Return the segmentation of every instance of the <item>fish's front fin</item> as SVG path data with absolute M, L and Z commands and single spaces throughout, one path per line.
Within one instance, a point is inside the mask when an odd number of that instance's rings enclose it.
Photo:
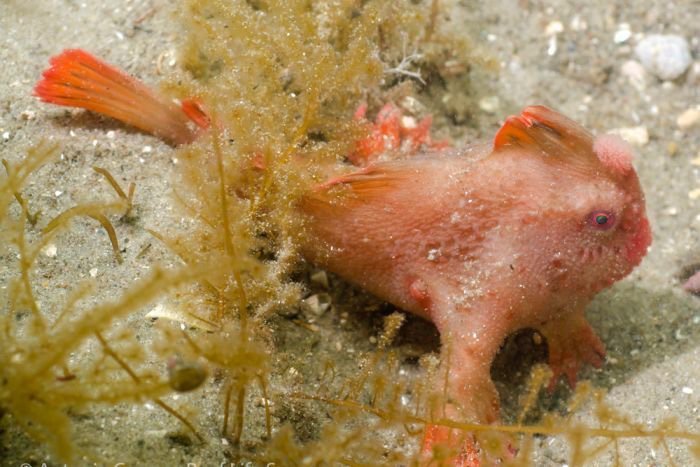
M 200 127 L 203 120 L 193 119 L 189 107 L 184 110 L 173 102 L 157 95 L 147 86 L 125 72 L 106 63 L 81 49 L 68 49 L 50 59 L 51 66 L 43 72 L 42 78 L 35 87 L 34 92 L 42 101 L 64 106 L 82 108 L 111 117 L 136 128 L 159 137 L 174 145 L 189 143 L 195 140 L 198 134 L 190 125 L 191 120 Z
M 509 116 L 494 137 L 493 146 L 494 152 L 516 147 L 536 150 L 546 156 L 561 157 L 573 154 L 592 154 L 593 135 L 577 123 L 559 113 L 544 106 L 531 106 L 524 109 L 518 116 Z

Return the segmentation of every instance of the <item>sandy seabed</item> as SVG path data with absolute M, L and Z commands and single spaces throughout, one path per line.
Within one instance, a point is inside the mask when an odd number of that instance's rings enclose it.
M 472 2 L 444 2 L 445 13 L 456 32 L 462 19 L 469 27 L 463 31 L 501 65 L 501 70 L 475 88 L 482 96 L 465 128 L 449 127 L 447 120 L 436 115 L 437 132 L 458 138 L 456 143 L 491 137 L 504 117 L 529 104 L 546 104 L 597 132 L 630 128 L 649 137 L 636 140 L 636 165 L 645 193 L 655 241 L 643 264 L 627 279 L 600 295 L 589 308 L 588 317 L 609 350 L 603 370 L 587 370 L 583 376 L 608 391 L 607 402 L 636 422 L 650 428 L 672 416 L 684 431 L 700 433 L 700 300 L 680 290 L 680 284 L 700 263 L 700 209 L 693 191 L 700 188 L 700 125 L 681 128 L 676 122 L 680 114 L 700 104 L 700 62 L 695 61 L 681 78 L 665 83 L 651 75 L 631 76 L 624 64 L 635 59 L 634 47 L 644 35 L 655 33 L 677 34 L 688 39 L 693 57 L 700 57 L 700 3 L 691 1 L 586 2 L 498 0 L 477 5 Z M 139 223 L 117 226 L 130 260 L 117 269 L 103 233 L 91 222 L 77 222 L 73 231 L 60 237 L 49 268 L 67 284 L 92 276 L 98 281 L 101 298 L 112 297 L 156 263 L 172 264 L 176 259 L 143 229 L 168 230 L 172 202 L 166 195 L 176 162 L 170 147 L 153 138 L 96 116 L 47 106 L 32 98 L 32 88 L 50 57 L 65 48 L 82 47 L 150 83 L 159 82 L 159 70 L 178 65 L 174 41 L 180 33 L 172 13 L 177 1 L 141 1 L 3 0 L 0 6 L 0 157 L 14 162 L 43 137 L 61 142 L 61 158 L 38 171 L 26 194 L 48 219 L 79 202 L 104 195 L 105 182 L 90 169 L 94 164 L 109 169 L 118 179 L 136 182 Z M 189 461 L 214 466 L 225 460 L 214 422 L 204 431 L 210 442 L 203 446 L 180 444 L 167 435 L 177 423 L 150 405 L 102 408 L 95 414 L 78 416 L 76 438 L 83 447 L 110 461 L 147 465 L 186 465 Z M 324 336 L 345 351 L 376 333 L 382 321 L 349 315 L 350 325 L 337 331 L 333 318 L 319 321 Z M 1 434 L 0 465 L 17 466 L 27 461 L 37 465 L 50 459 L 44 449 L 12 430 Z M 621 444 L 624 465 L 671 465 L 662 448 L 647 439 L 632 439 Z M 563 439 L 542 439 L 537 465 L 566 465 L 567 458 Z M 697 465 L 684 442 L 670 441 L 669 446 L 676 465 Z M 200 417 L 221 417 L 217 397 L 209 397 L 210 406 L 200 406 Z M 499 382 L 505 406 L 518 398 L 515 389 Z M 148 327 L 141 316 L 130 318 L 147 339 Z M 352 372 L 352 357 L 340 354 L 338 366 Z M 584 422 L 595 420 L 586 407 L 575 415 Z M 612 454 L 602 456 L 590 465 L 612 465 Z M 624 41 L 615 33 L 625 28 L 632 32 Z M 150 242 L 154 245 L 144 257 L 135 257 Z M 49 291 L 39 291 L 40 299 L 51 300 Z M 0 277 L 6 280 L 8 272 L 0 263 Z M 217 392 L 212 387 L 203 389 L 203 396 Z M 561 390 L 554 397 L 568 397 Z M 101 252 L 86 257 L 85 251 Z

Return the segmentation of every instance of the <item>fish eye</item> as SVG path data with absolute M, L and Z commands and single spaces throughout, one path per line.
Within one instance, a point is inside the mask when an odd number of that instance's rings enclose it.
M 608 211 L 601 210 L 597 210 L 590 213 L 588 217 L 588 224 L 595 228 L 597 230 L 608 230 L 614 226 L 615 222 L 615 218 L 614 214 Z

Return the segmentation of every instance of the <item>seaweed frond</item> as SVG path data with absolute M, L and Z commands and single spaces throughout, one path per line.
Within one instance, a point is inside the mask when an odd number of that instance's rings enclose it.
M 33 287 L 33 275 L 39 252 L 57 230 L 67 229 L 69 220 L 77 215 L 85 215 L 106 220 L 103 213 L 107 210 L 123 211 L 127 203 L 79 205 L 53 219 L 41 232 L 28 232 L 26 221 L 27 203 L 19 203 L 22 213 L 18 216 L 11 214 L 11 203 L 21 191 L 32 172 L 56 154 L 57 146 L 43 143 L 29 150 L 26 159 L 15 166 L 8 166 L 8 176 L 0 181 L 0 224 L 4 248 L 15 248 L 17 253 L 16 274 L 2 290 L 0 324 L 3 344 L 0 348 L 0 410 L 36 440 L 50 447 L 58 459 L 69 461 L 76 459 L 76 450 L 71 431 L 72 423 L 67 411 L 97 404 L 152 400 L 193 430 L 191 423 L 159 398 L 172 391 L 166 378 L 144 367 L 141 346 L 130 339 L 128 332 L 117 337 L 120 319 L 140 310 L 167 291 L 203 278 L 216 268 L 188 268 L 172 271 L 154 267 L 151 276 L 136 283 L 113 301 L 84 306 L 94 289 L 89 283 L 78 284 L 63 304 L 51 309 L 40 305 Z M 82 354 L 80 366 L 74 364 L 76 353 Z M 91 350 L 93 344 L 98 344 L 98 350 Z M 29 318 L 19 319 L 29 311 Z M 117 237 L 112 228 L 110 236 Z

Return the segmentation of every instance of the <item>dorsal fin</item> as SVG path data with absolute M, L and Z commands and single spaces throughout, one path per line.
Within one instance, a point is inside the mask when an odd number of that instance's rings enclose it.
M 544 106 L 531 106 L 524 109 L 520 115 L 508 117 L 494 138 L 493 147 L 494 152 L 515 146 L 537 150 L 548 156 L 561 157 L 571 154 L 592 154 L 593 137 L 590 132 L 572 120 Z

